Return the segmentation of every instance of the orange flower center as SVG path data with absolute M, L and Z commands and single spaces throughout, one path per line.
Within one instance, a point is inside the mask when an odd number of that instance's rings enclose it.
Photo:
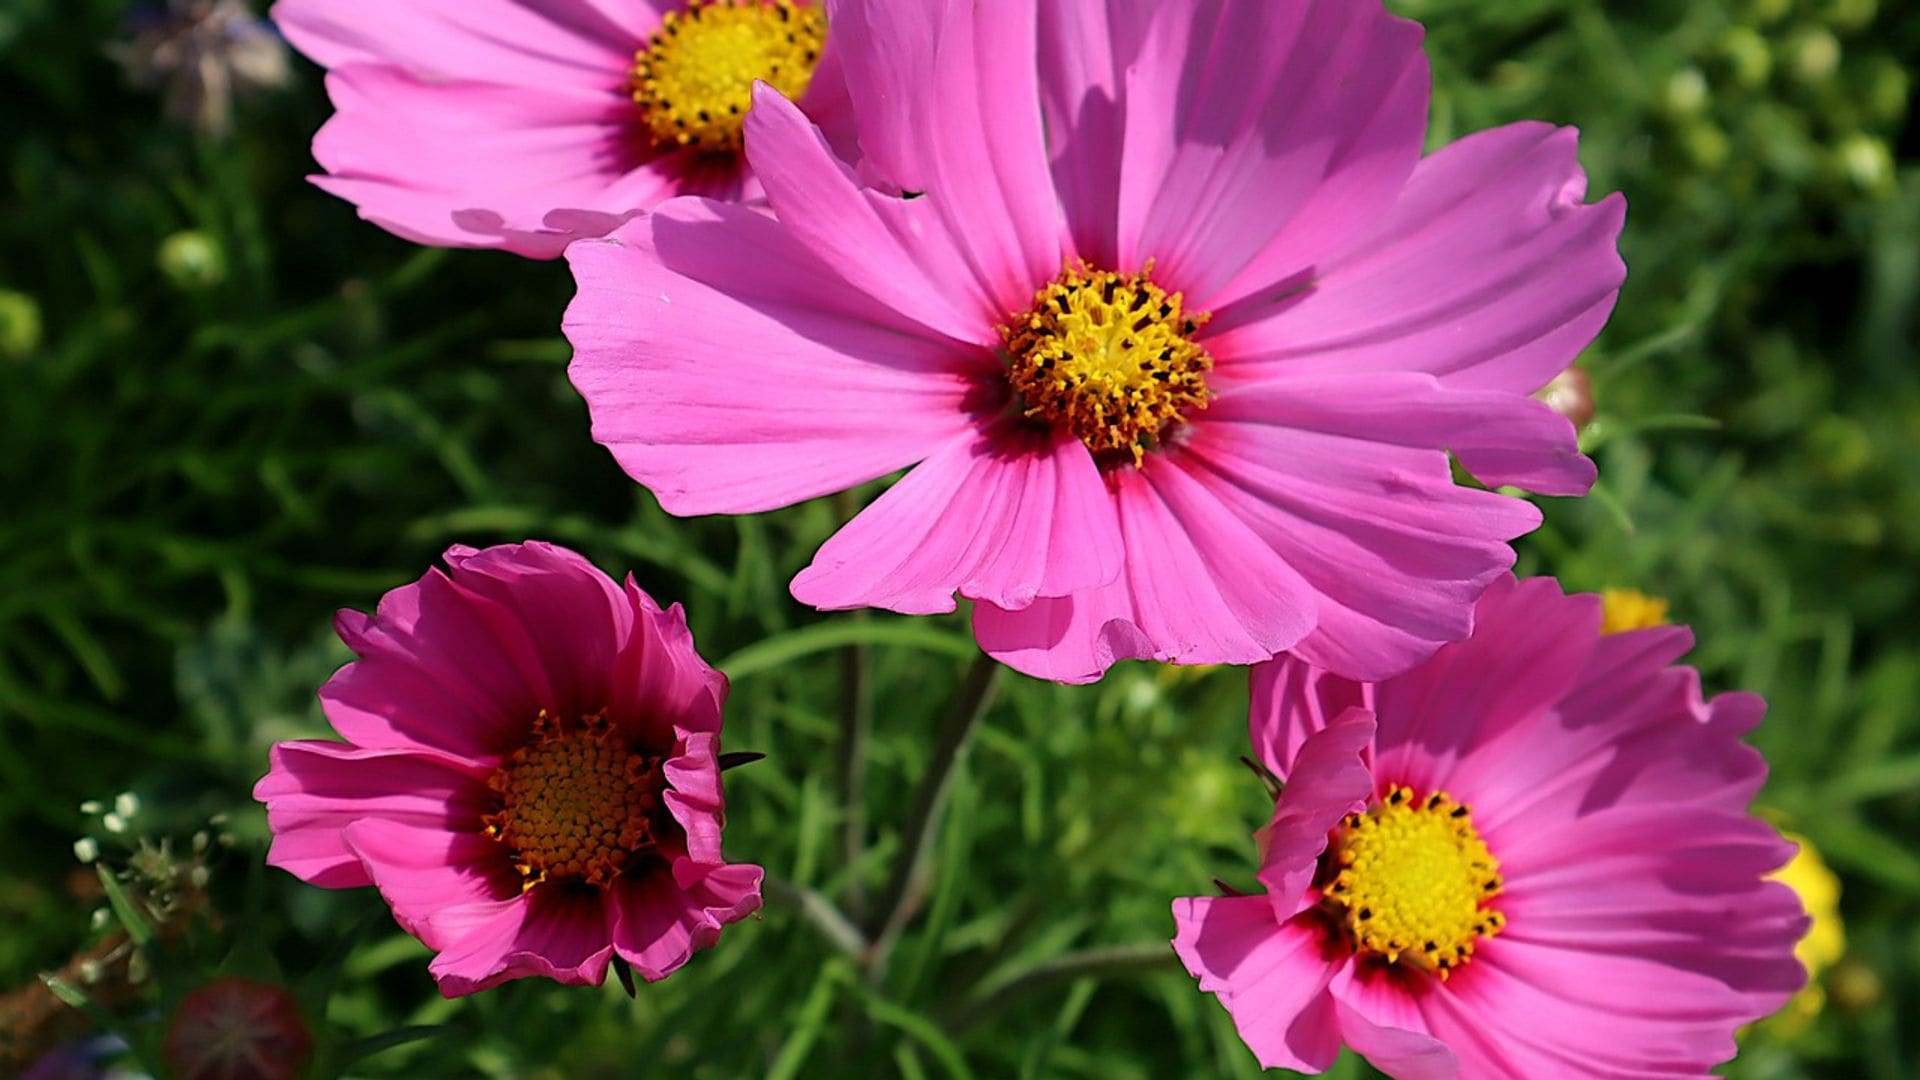
M 656 146 L 695 146 L 714 151 L 738 151 L 743 145 L 744 124 L 754 82 L 762 80 L 795 101 L 807 91 L 824 46 L 827 22 L 821 7 L 784 0 L 768 3 L 761 0 L 690 0 L 684 11 L 668 13 L 658 31 L 636 55 L 630 78 L 631 97 L 643 112 Z
M 543 710 L 535 722 L 531 741 L 508 759 L 488 781 L 500 809 L 483 817 L 487 833 L 508 849 L 527 889 L 547 880 L 572 880 L 603 886 L 653 852 L 663 834 L 675 827 L 661 797 L 666 788 L 662 758 L 633 751 L 616 735 L 601 712 L 572 724 L 563 724 Z
M 1409 788 L 1395 785 L 1384 800 L 1362 814 L 1349 814 L 1343 821 L 1324 861 L 1324 908 L 1342 926 L 1358 951 L 1383 957 L 1389 963 L 1405 963 L 1437 974 L 1443 979 L 1470 958 L 1479 939 L 1495 935 L 1506 925 L 1503 913 L 1484 906 L 1504 888 L 1497 863 L 1472 823 L 1469 809 L 1439 791 L 1417 800 Z
M 1204 381 L 1213 359 L 1192 337 L 1210 315 L 1185 312 L 1181 293 L 1168 294 L 1148 278 L 1148 270 L 1125 276 L 1079 264 L 1066 267 L 1059 277 L 1036 293 L 1031 309 L 1001 329 L 1009 362 L 1008 377 L 1026 416 L 1072 431 L 1095 455 L 1141 463 L 1146 451 L 1159 445 L 1162 434 L 1208 404 L 1211 394 Z

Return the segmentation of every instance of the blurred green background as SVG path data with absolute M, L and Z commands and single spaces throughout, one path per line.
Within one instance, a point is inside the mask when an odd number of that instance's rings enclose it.
M 730 854 L 852 908 L 882 887 L 939 718 L 973 651 L 963 620 L 822 617 L 791 602 L 784 584 L 838 520 L 828 503 L 743 519 L 670 520 L 590 442 L 555 327 L 571 286 L 564 268 L 487 253 L 423 251 L 384 235 L 305 182 L 308 138 L 328 113 L 315 69 L 297 60 L 289 85 L 240 104 L 233 135 L 218 139 L 174 120 L 107 55 L 129 9 L 117 0 L 4 0 L 0 5 L 0 892 L 0 991 L 29 985 L 115 931 L 97 880 L 71 849 L 87 833 L 122 867 L 138 842 L 168 838 L 178 867 L 207 866 L 210 907 L 141 962 L 139 993 L 116 1012 L 139 1045 L 184 990 L 220 971 L 274 977 L 299 989 L 332 1068 L 366 1076 L 817 1075 L 1168 1077 L 1257 1073 L 1222 1011 L 1164 956 L 1170 898 L 1250 876 L 1264 793 L 1243 770 L 1244 675 L 1123 665 L 1096 687 L 1064 688 L 1008 677 L 957 779 L 924 910 L 873 979 L 778 898 L 668 982 L 625 995 L 526 983 L 449 1004 L 371 892 L 327 893 L 261 869 L 265 819 L 247 796 L 271 741 L 323 732 L 312 691 L 345 657 L 328 617 L 420 574 L 447 544 L 552 538 L 686 606 L 703 650 L 735 676 L 728 745 L 771 757 L 731 776 Z M 1920 141 L 1909 106 L 1920 46 L 1920 8 L 1870 0 L 1400 0 L 1396 8 L 1427 23 L 1437 81 L 1433 142 L 1529 116 L 1580 126 L 1593 192 L 1626 191 L 1629 280 L 1613 322 L 1586 358 L 1600 414 L 1585 436 L 1603 475 L 1594 499 L 1546 500 L 1547 526 L 1521 543 L 1522 571 L 1556 573 L 1572 587 L 1632 586 L 1670 599 L 1712 689 L 1753 688 L 1773 703 L 1757 740 L 1775 764 L 1764 804 L 1840 873 L 1848 948 L 1812 1021 L 1750 1030 L 1735 1076 L 1919 1076 L 1920 949 L 1920 376 Z M 872 688 L 871 846 L 847 863 L 836 760 L 844 650 L 866 641 Z M 125 790 L 139 799 L 123 833 L 79 807 Z M 193 833 L 232 836 L 192 855 Z

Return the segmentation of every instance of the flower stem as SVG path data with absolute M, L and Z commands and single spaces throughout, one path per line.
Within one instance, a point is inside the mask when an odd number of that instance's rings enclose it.
M 941 826 L 954 775 L 993 696 L 1001 665 L 982 653 L 968 671 L 939 732 L 936 746 L 902 830 L 902 847 L 895 860 L 888 888 L 868 927 L 873 940 L 865 960 L 870 981 L 881 982 L 897 939 L 924 903 L 930 870 L 930 848 Z
M 838 775 L 841 787 L 842 830 L 841 843 L 842 864 L 848 868 L 859 868 L 867 843 L 867 761 L 872 722 L 871 671 L 871 651 L 865 643 L 848 645 L 840 655 L 841 700 Z M 847 913 L 856 923 L 866 918 L 866 885 L 856 871 L 849 874 L 842 902 Z M 851 520 L 860 510 L 850 491 L 835 495 L 835 510 L 843 523 Z M 863 608 L 847 617 L 864 621 L 869 615 Z
M 1000 982 L 954 1009 L 942 1022 L 943 1030 L 958 1036 L 1026 994 L 1052 984 L 1088 977 L 1101 978 L 1124 977 L 1178 970 L 1177 958 L 1168 942 L 1152 942 L 1140 944 L 1096 947 L 1069 953 L 1034 965 L 1018 975 Z
M 827 898 L 806 886 L 769 876 L 763 879 L 763 888 L 766 894 L 794 907 L 803 919 L 819 932 L 824 939 L 848 956 L 858 959 L 870 948 L 867 938 L 853 922 Z

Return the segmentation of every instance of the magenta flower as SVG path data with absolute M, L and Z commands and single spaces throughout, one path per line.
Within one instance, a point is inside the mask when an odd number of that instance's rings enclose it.
M 1732 692 L 1703 702 L 1697 672 L 1673 663 L 1693 642 L 1685 627 L 1661 627 L 1602 636 L 1599 597 L 1563 595 L 1553 579 L 1503 580 L 1481 599 L 1474 634 L 1398 678 L 1374 684 L 1350 682 L 1286 657 L 1254 669 L 1251 732 L 1260 760 L 1286 784 L 1262 837 L 1261 894 L 1176 899 L 1174 947 L 1203 990 L 1217 994 L 1263 1066 L 1321 1072 L 1345 1042 L 1387 1073 L 1403 1078 L 1700 1076 L 1735 1053 L 1735 1029 L 1780 1007 L 1805 980 L 1792 949 L 1807 924 L 1793 891 L 1763 878 L 1794 850 L 1747 810 L 1767 771 L 1761 755 L 1739 741 L 1765 711 L 1758 695 Z
M 271 771 L 256 787 L 274 835 L 268 861 L 317 886 L 377 886 L 401 926 L 439 954 L 429 967 L 444 994 L 456 996 L 535 974 L 571 984 L 599 984 L 616 953 L 649 981 L 664 978 L 760 904 L 761 867 L 724 862 L 721 850 L 724 800 L 717 754 L 727 682 L 697 654 L 678 605 L 662 611 L 630 578 L 622 589 L 575 552 L 531 541 L 481 550 L 455 546 L 444 556 L 449 567 L 386 594 L 373 616 L 341 611 L 336 629 L 356 654 L 319 692 L 327 718 L 346 742 L 296 741 L 274 746 Z
M 623 221 L 674 195 L 697 194 L 732 200 L 759 195 L 739 153 L 743 120 L 756 78 L 794 98 L 831 131 L 850 124 L 844 84 L 826 47 L 826 16 L 812 0 L 281 0 L 271 14 L 290 42 L 329 71 L 327 86 L 337 112 L 314 141 L 314 154 L 327 173 L 314 183 L 358 206 L 362 217 L 414 242 L 439 246 L 498 247 L 536 258 L 555 258 L 575 237 L 604 235 Z
M 591 406 L 595 437 L 674 514 L 754 513 L 914 469 L 825 545 L 791 590 L 817 608 L 944 612 L 968 597 L 983 648 L 1020 671 L 1069 682 L 1093 681 L 1117 658 L 1250 664 L 1284 650 L 1354 677 L 1390 676 L 1470 631 L 1473 600 L 1514 561 L 1508 542 L 1540 522 L 1530 503 L 1453 483 L 1448 450 L 1483 481 L 1556 494 L 1584 493 L 1594 476 L 1569 423 L 1529 396 L 1563 369 L 1606 321 L 1624 272 L 1614 247 L 1625 209 L 1618 196 L 1587 206 L 1572 130 L 1522 123 L 1472 137 L 1421 160 L 1430 79 L 1417 25 L 1388 16 L 1375 0 L 1168 0 L 1152 3 L 848 0 L 828 3 L 857 114 L 862 164 L 852 172 L 797 110 L 767 93 L 748 120 L 747 152 L 777 217 L 686 199 L 569 253 L 581 291 L 566 317 L 574 381 Z

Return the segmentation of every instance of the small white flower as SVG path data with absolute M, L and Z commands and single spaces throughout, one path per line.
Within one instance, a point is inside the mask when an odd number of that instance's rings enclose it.
M 114 801 L 115 812 L 124 819 L 129 819 L 137 815 L 140 808 L 140 802 L 137 796 L 130 791 L 118 794 Z
M 74 842 L 73 849 L 76 857 L 80 862 L 90 864 L 97 860 L 100 854 L 98 842 L 90 837 L 81 837 Z

